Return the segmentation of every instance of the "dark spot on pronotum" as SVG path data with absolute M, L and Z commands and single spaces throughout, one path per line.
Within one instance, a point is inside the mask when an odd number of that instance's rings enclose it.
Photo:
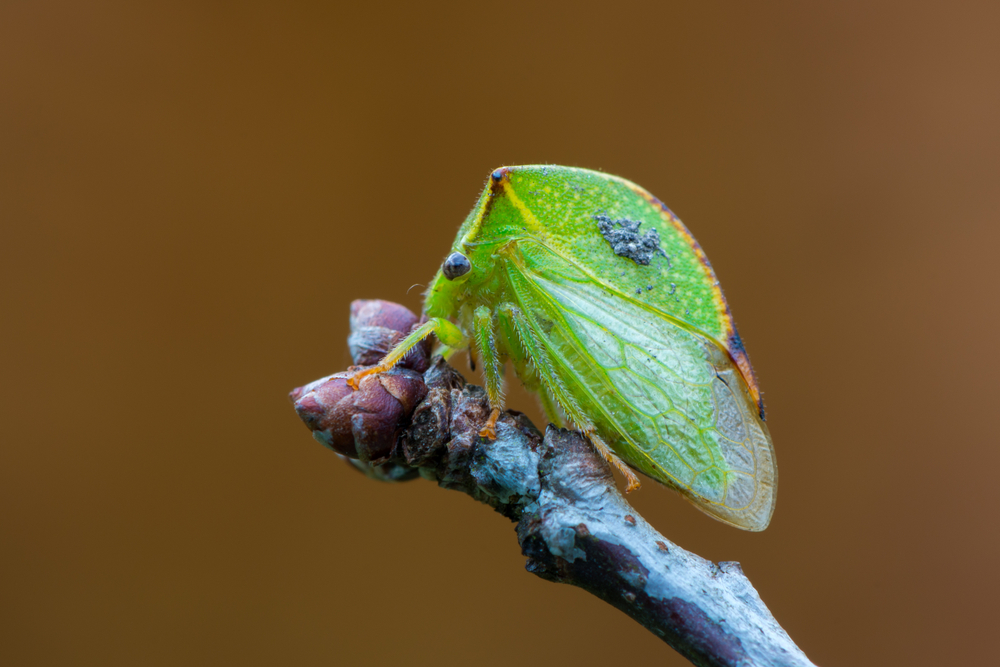
M 648 229 L 640 235 L 639 229 L 642 222 L 625 218 L 615 220 L 604 214 L 594 216 L 598 227 L 606 241 L 611 245 L 613 251 L 616 255 L 630 259 L 640 265 L 649 265 L 654 255 L 667 256 L 660 246 L 660 238 L 658 232 L 655 228 Z
M 659 549 L 660 550 L 664 552 L 669 552 L 669 548 L 668 547 L 663 541 L 656 541 L 656 544 Z
M 742 340 L 734 325 L 733 331 L 728 340 L 730 353 L 733 359 L 739 361 L 744 360 L 748 368 L 750 367 L 749 358 Z M 759 415 L 762 421 L 766 421 L 765 411 L 762 397 L 759 397 L 757 404 Z M 751 376 L 753 373 L 751 368 Z M 753 381 L 752 377 L 749 379 Z
M 465 275 L 471 271 L 471 264 L 468 258 L 460 252 L 454 252 L 446 258 L 442 266 L 442 271 L 444 275 L 449 281 Z
M 636 519 L 631 515 L 626 515 L 624 518 L 625 521 L 632 526 L 636 526 Z
M 741 352 L 745 354 L 745 348 L 741 338 L 738 332 L 734 326 L 733 333 L 729 336 L 729 341 L 730 349 L 736 352 Z

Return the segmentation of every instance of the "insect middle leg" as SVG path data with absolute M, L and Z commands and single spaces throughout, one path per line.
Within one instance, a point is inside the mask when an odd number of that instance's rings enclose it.
M 496 439 L 495 425 L 504 408 L 504 398 L 502 390 L 502 371 L 503 367 L 496 343 L 494 314 L 484 306 L 479 306 L 474 313 L 474 334 L 476 351 L 482 365 L 488 399 L 491 409 L 491 413 L 486 423 L 479 433 L 480 436 L 492 439 Z

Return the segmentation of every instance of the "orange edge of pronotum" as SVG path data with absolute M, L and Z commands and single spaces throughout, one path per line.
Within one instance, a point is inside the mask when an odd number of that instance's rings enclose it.
M 716 309 L 725 325 L 725 347 L 742 374 L 757 405 L 761 418 L 764 419 L 764 409 L 758 383 L 747 353 L 736 329 L 732 315 L 710 262 L 697 241 L 682 222 L 664 203 L 644 189 L 633 184 L 633 190 L 652 205 L 658 208 L 665 219 L 669 221 L 694 251 L 710 282 Z

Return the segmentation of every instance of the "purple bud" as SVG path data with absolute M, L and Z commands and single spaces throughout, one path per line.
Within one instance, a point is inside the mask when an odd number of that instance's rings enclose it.
M 396 440 L 398 428 L 426 395 L 427 389 L 420 374 L 404 369 L 396 369 L 384 374 L 364 377 L 358 391 L 352 391 L 345 380 L 360 368 L 353 369 L 324 378 L 291 392 L 296 411 L 318 441 L 344 456 L 371 462 L 388 456 Z
M 404 306 L 383 300 L 357 300 L 351 303 L 351 333 L 348 339 L 349 348 L 355 365 L 375 365 L 397 344 L 425 319 L 418 317 Z M 399 366 L 423 372 L 429 368 L 431 342 L 429 337 L 416 346 L 399 362 Z
M 350 310 L 350 325 L 352 330 L 365 326 L 377 326 L 404 333 L 408 333 L 419 320 L 417 316 L 407 308 L 399 304 L 382 300 L 356 300 L 351 303 Z

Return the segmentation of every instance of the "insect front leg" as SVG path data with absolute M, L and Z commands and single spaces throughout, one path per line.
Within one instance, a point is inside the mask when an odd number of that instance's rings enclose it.
M 504 408 L 504 399 L 502 391 L 502 366 L 500 356 L 497 350 L 495 332 L 495 324 L 492 312 L 484 306 L 479 306 L 474 313 L 474 334 L 476 350 L 483 369 L 488 400 L 491 408 L 491 414 L 479 435 L 491 439 L 496 439 L 495 425 Z
M 392 349 L 386 355 L 377 365 L 358 372 L 347 379 L 347 383 L 355 390 L 359 388 L 361 380 L 366 376 L 385 372 L 389 370 L 397 363 L 404 358 L 409 351 L 424 339 L 432 334 L 436 334 L 439 341 L 448 348 L 455 349 L 461 348 L 466 342 L 465 336 L 454 324 L 443 318 L 432 318 L 413 331 Z

